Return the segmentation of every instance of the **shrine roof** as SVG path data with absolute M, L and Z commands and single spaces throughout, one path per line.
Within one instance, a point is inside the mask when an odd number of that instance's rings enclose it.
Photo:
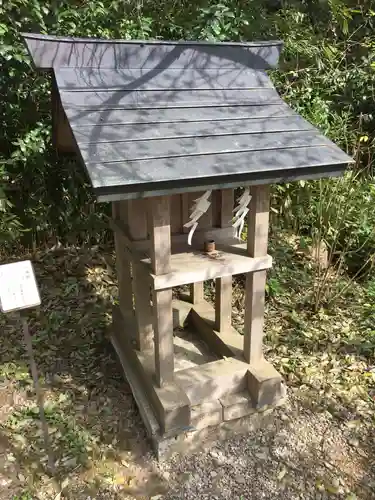
M 282 43 L 278 41 L 243 43 L 180 42 L 108 40 L 57 37 L 25 33 L 24 37 L 35 66 L 40 69 L 53 70 L 62 106 L 73 135 L 77 152 L 88 173 L 94 192 L 100 201 L 106 201 L 198 190 L 290 181 L 340 175 L 352 159 L 281 99 L 266 71 L 277 66 Z

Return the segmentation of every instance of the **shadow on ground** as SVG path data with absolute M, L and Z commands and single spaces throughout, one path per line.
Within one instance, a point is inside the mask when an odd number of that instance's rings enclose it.
M 137 409 L 108 336 L 111 325 L 111 307 L 118 293 L 111 254 L 98 249 L 88 250 L 73 249 L 32 255 L 41 291 L 42 308 L 30 312 L 30 324 L 37 363 L 46 391 L 46 413 L 50 429 L 56 473 L 53 481 L 46 473 L 47 458 L 44 448 L 27 360 L 20 331 L 14 318 L 1 317 L 0 357 L 1 397 L 0 422 L 0 500 L 7 500 L 24 491 L 24 498 L 56 498 L 63 484 L 64 498 L 79 500 L 89 498 L 143 498 L 166 493 L 169 481 L 153 459 Z M 298 345 L 287 339 L 280 329 L 290 311 L 274 304 L 271 297 L 268 306 L 268 355 L 283 373 L 293 389 L 301 415 L 306 411 L 306 401 L 315 401 L 314 411 L 327 412 L 327 406 L 320 401 L 329 401 L 328 407 L 336 404 L 337 398 L 332 397 L 332 391 L 340 393 L 340 373 L 335 376 L 336 389 L 325 380 L 319 385 L 315 374 L 324 374 L 327 366 L 322 356 L 328 351 L 318 342 L 312 358 Z M 335 414 L 329 425 L 340 430 L 347 440 L 357 472 L 348 472 L 352 479 L 347 481 L 352 491 L 368 492 L 375 466 L 371 461 L 374 444 L 372 430 L 368 425 L 368 407 L 360 404 L 366 398 L 364 393 L 358 399 L 356 407 L 351 404 L 344 414 Z M 315 446 L 303 450 L 303 461 L 297 449 L 288 459 L 288 468 L 293 470 L 300 459 L 313 470 L 314 462 L 319 459 Z M 274 437 L 283 431 L 280 409 L 274 428 Z M 241 298 L 235 295 L 235 309 L 241 317 Z M 327 373 L 333 376 L 335 370 L 345 370 L 340 366 L 328 365 Z M 367 391 L 367 386 L 363 383 L 358 390 Z M 284 459 L 275 457 L 281 467 Z M 364 361 L 354 357 L 351 363 Z M 181 471 L 174 465 L 177 476 Z M 332 468 L 340 468 L 339 461 Z M 314 472 L 311 481 L 317 478 Z
M 150 449 L 145 439 L 144 428 L 119 363 L 108 337 L 111 324 L 110 311 L 117 290 L 112 270 L 97 252 L 71 250 L 38 255 L 33 258 L 42 298 L 42 308 L 30 312 L 30 327 L 36 359 L 40 375 L 45 383 L 45 408 L 51 435 L 54 458 L 58 480 L 66 480 L 64 491 L 67 498 L 83 498 L 100 490 L 112 490 L 115 484 L 124 492 L 148 495 L 166 490 L 165 481 L 156 470 L 150 469 Z M 58 486 L 53 485 L 45 473 L 47 458 L 43 444 L 27 358 L 16 318 L 2 318 L 3 332 L 0 344 L 1 374 L 3 380 L 2 397 L 9 404 L 1 409 L 2 418 L 3 455 L 10 468 L 2 467 L 3 487 L 9 487 L 10 492 L 19 489 L 34 490 L 41 482 L 57 494 Z

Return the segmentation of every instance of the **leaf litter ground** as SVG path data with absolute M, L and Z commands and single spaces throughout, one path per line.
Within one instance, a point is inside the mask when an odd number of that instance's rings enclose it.
M 45 409 L 50 431 L 56 472 L 53 479 L 46 474 L 47 455 L 44 448 L 27 357 L 16 318 L 0 316 L 0 500 L 56 499 L 197 498 L 330 498 L 360 499 L 375 498 L 374 384 L 375 306 L 369 299 L 366 286 L 354 284 L 334 308 L 313 314 L 310 306 L 314 272 L 314 264 L 297 252 L 286 237 L 279 236 L 271 245 L 276 267 L 270 272 L 266 320 L 266 356 L 284 376 L 289 389 L 289 403 L 274 412 L 270 423 L 261 431 L 220 444 L 216 448 L 188 457 L 178 457 L 162 465 L 156 463 L 145 439 L 145 433 L 128 385 L 123 378 L 121 367 L 108 339 L 111 322 L 111 306 L 116 299 L 117 287 L 112 252 L 107 249 L 63 249 L 19 257 L 33 259 L 42 297 L 42 308 L 30 312 L 30 324 L 37 364 L 45 391 Z M 239 276 L 234 285 L 233 321 L 240 332 L 243 325 L 243 278 Z M 213 285 L 207 284 L 206 295 L 212 296 Z

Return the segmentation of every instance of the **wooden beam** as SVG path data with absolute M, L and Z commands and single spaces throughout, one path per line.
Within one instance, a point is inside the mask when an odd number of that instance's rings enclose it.
M 173 325 L 172 289 L 171 288 L 153 292 L 153 301 L 155 356 L 155 369 L 156 383 L 160 387 L 169 382 L 172 382 L 174 377 L 174 360 Z M 170 207 L 170 198 L 167 196 L 149 199 L 149 212 L 151 247 L 151 268 L 154 275 L 159 276 L 170 272 L 171 248 Z
M 204 299 L 204 282 L 196 282 L 191 284 L 190 285 L 190 296 L 189 296 L 191 304 L 197 304 L 203 301 Z
M 171 272 L 167 274 L 157 275 L 151 273 L 151 277 L 154 289 L 159 290 L 227 276 L 267 269 L 272 266 L 272 258 L 269 256 L 255 258 L 249 257 L 246 253 L 246 249 L 241 246 L 243 245 L 223 247 L 216 245 L 219 252 L 217 257 L 208 256 L 200 252 L 183 252 L 171 255 Z M 142 262 L 151 268 L 150 259 L 143 259 Z
M 223 277 L 216 280 L 215 287 L 215 328 L 220 332 L 229 331 L 231 327 L 232 307 L 232 277 L 231 275 Z
M 188 222 L 190 214 L 194 204 L 194 200 L 195 200 L 204 194 L 204 190 L 203 192 L 186 193 L 182 195 L 183 199 L 183 224 Z M 204 229 L 209 230 L 212 228 L 213 218 L 213 194 L 211 197 L 211 204 L 206 213 L 205 212 L 198 221 L 198 226 L 193 238 L 196 242 L 198 227 L 200 231 Z M 196 304 L 204 299 L 204 282 L 195 282 L 190 285 L 190 299 L 191 303 Z M 184 232 L 189 232 L 189 228 L 184 228 Z M 204 241 L 200 241 L 203 248 Z
M 223 409 L 223 420 L 228 421 L 240 418 L 246 415 L 252 414 L 256 411 L 253 406 L 253 403 L 250 395 L 248 391 L 244 391 L 240 393 L 231 394 L 219 399 Z
M 231 227 L 232 225 L 234 204 L 234 189 L 226 189 L 224 190 L 220 190 L 220 197 L 219 195 L 220 205 L 219 209 L 220 217 L 220 227 L 223 228 Z
M 210 350 L 219 357 L 234 357 L 243 360 L 243 336 L 241 335 L 232 327 L 228 331 L 218 332 L 215 328 L 215 310 L 206 300 L 201 303 L 193 306 L 187 319 L 188 324 L 191 324 L 198 332 L 201 339 L 206 343 Z
M 114 232 L 121 240 L 122 248 L 126 255 L 129 261 L 136 263 L 140 263 L 144 259 L 147 254 L 137 248 L 136 243 L 130 236 L 129 228 L 125 222 L 119 219 L 109 219 L 110 226 Z M 127 203 L 125 202 L 113 202 L 116 203 Z
M 166 274 L 170 272 L 171 242 L 170 213 L 170 197 L 166 196 L 149 198 L 149 213 L 151 225 L 150 229 L 151 243 L 150 251 L 152 272 L 156 275 Z
M 118 308 L 115 306 L 113 312 L 114 327 L 112 337 L 124 368 L 128 368 L 125 372 L 127 376 L 130 368 L 133 372 L 137 383 L 138 394 L 134 392 L 135 387 L 131 380 L 129 381 L 132 387 L 133 393 L 137 404 L 140 399 L 151 405 L 161 428 L 159 432 L 164 433 L 175 432 L 179 429 L 182 431 L 190 425 L 190 413 L 189 400 L 180 387 L 172 382 L 164 385 L 161 389 L 157 387 L 154 380 L 155 366 L 154 353 L 153 349 L 145 350 L 141 352 L 133 349 L 129 339 L 132 337 L 131 332 L 134 330 L 133 323 L 121 315 Z M 146 424 L 149 419 L 151 409 L 149 407 L 146 415 Z M 131 333 L 123 336 L 123 331 Z M 155 425 L 152 421 L 147 424 L 153 423 L 153 427 L 155 430 Z
M 171 196 L 171 234 L 180 234 L 183 232 L 182 209 L 182 195 L 178 194 Z
M 189 218 L 194 199 L 198 198 L 202 193 L 186 193 L 182 195 L 182 225 L 189 221 Z M 191 283 L 189 287 L 189 298 L 190 302 L 194 304 L 200 302 L 204 297 L 204 282 L 197 282 L 195 283 Z M 183 227 L 183 233 L 188 233 L 191 229 Z M 200 229 L 207 226 L 199 225 Z M 187 241 L 187 236 L 185 236 L 185 241 Z M 203 241 L 201 243 L 203 246 Z
M 269 214 L 269 206 L 270 190 L 268 185 L 260 185 L 251 188 L 251 192 L 252 198 L 249 205 L 248 224 L 248 233 L 247 246 L 248 252 L 251 257 L 260 257 L 267 254 L 268 242 Z
M 137 337 L 137 348 L 142 351 L 153 346 L 153 328 L 151 302 L 151 290 L 150 283 L 147 277 L 147 273 L 143 266 L 135 262 L 133 264 L 133 285 L 135 308 L 135 312 L 138 332 Z M 147 227 L 147 200 L 139 199 L 129 201 L 128 203 L 125 223 L 129 231 L 129 237 L 133 240 L 142 240 L 148 238 Z
M 260 408 L 269 405 L 276 405 L 285 394 L 282 383 L 282 377 L 271 364 L 264 359 L 263 358 L 260 362 L 252 364 L 249 368 L 247 384 L 253 403 L 256 408 Z
M 232 305 L 232 275 L 220 278 L 218 278 L 215 283 L 215 328 L 220 332 L 229 331 L 231 327 Z M 232 224 L 234 200 L 234 193 L 232 189 L 220 190 L 219 199 L 220 204 L 219 208 L 220 218 L 219 222 L 221 227 L 230 227 Z
M 263 358 L 263 352 L 262 348 L 263 340 L 264 313 L 265 299 L 266 271 L 264 270 L 252 273 L 248 273 L 246 277 L 245 302 L 244 348 L 244 356 L 247 362 L 251 364 L 260 362 Z M 269 186 L 254 186 L 251 190 L 252 198 L 250 204 L 248 218 L 248 234 L 247 249 L 248 253 L 251 257 L 258 258 L 267 254 L 268 238 L 269 210 Z
M 232 227 L 224 228 L 207 228 L 203 229 L 198 226 L 195 232 L 191 248 L 202 250 L 205 241 L 208 240 L 214 239 L 216 243 L 224 244 L 234 239 L 234 230 Z M 173 234 L 171 239 L 172 251 L 174 247 L 179 247 L 187 244 L 187 233 Z M 149 239 L 138 241 L 134 241 L 132 246 L 136 249 L 142 251 L 149 251 L 151 244 Z
M 263 338 L 264 316 L 265 297 L 266 271 L 262 271 L 254 273 L 250 273 L 246 276 L 245 299 L 245 313 L 244 336 L 244 357 L 248 363 L 257 363 L 263 359 Z
M 169 382 L 172 382 L 174 378 L 174 355 L 173 330 L 172 289 L 166 290 L 154 291 L 153 298 L 155 340 L 155 368 L 156 384 L 160 387 Z

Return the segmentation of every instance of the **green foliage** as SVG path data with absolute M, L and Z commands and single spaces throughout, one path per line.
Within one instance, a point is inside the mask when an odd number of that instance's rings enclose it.
M 354 276 L 370 269 L 375 245 L 375 218 L 371 209 L 374 194 L 373 165 L 375 107 L 372 93 L 375 81 L 374 63 L 375 53 L 374 22 L 374 12 L 371 8 L 371 2 L 359 8 L 354 2 L 334 0 L 327 2 L 291 2 L 277 14 L 277 27 L 281 38 L 285 39 L 284 61 L 279 71 L 273 74 L 275 84 L 291 106 L 313 123 L 355 159 L 353 170 L 341 179 L 294 183 L 276 186 L 274 190 L 274 210 L 279 225 L 290 227 L 304 235 L 324 242 L 330 250 L 330 263 L 338 263 L 338 270 L 349 269 Z
M 5 122 L 0 139 L 0 239 L 1 243 L 20 241 L 29 246 L 58 241 L 72 243 L 91 243 L 101 241 L 105 237 L 103 213 L 108 207 L 95 207 L 84 171 L 73 161 L 56 157 L 51 146 L 50 81 L 46 75 L 37 75 L 30 66 L 30 61 L 19 34 L 25 31 L 36 31 L 60 34 L 105 37 L 141 38 L 149 36 L 152 22 L 150 18 L 135 16 L 131 20 L 124 10 L 122 2 L 110 2 L 110 10 L 107 2 L 82 2 L 78 10 L 70 1 L 59 2 L 55 10 L 38 0 L 13 0 L 0 5 L 0 63 L 5 71 L 0 74 L 1 97 Z
M 12 500 L 33 500 L 34 498 L 30 492 L 26 491 L 18 495 L 12 497 Z
M 5 122 L 0 139 L 0 236 L 2 244 L 20 242 L 29 246 L 59 241 L 71 243 L 86 243 L 101 242 L 105 237 L 103 212 L 109 207 L 95 207 L 84 171 L 74 162 L 55 155 L 51 146 L 50 81 L 46 75 L 37 75 L 30 66 L 30 62 L 19 33 L 30 31 L 53 34 L 125 39 L 166 38 L 244 39 L 247 30 L 254 34 L 257 19 L 264 20 L 264 10 L 257 16 L 243 5 L 228 1 L 217 4 L 213 2 L 204 5 L 172 2 L 138 2 L 108 1 L 90 2 L 83 0 L 77 5 L 67 0 L 48 4 L 41 0 L 11 0 L 0 5 L 0 63 L 4 70 L 0 76 L 1 97 Z
M 323 240 L 328 246 L 335 262 L 340 251 L 345 260 L 339 270 L 350 268 L 355 276 L 363 262 L 369 259 L 375 246 L 374 217 L 368 208 L 373 198 L 374 105 L 373 92 L 375 81 L 375 40 L 374 33 L 375 13 L 371 1 L 359 6 L 352 0 L 299 0 L 258 2 L 254 0 L 223 0 L 218 3 L 211 0 L 193 2 L 168 0 L 162 3 L 152 0 L 136 1 L 104 0 L 96 2 L 81 0 L 78 5 L 68 0 L 49 4 L 41 0 L 10 0 L 0 5 L 0 63 L 4 71 L 0 75 L 2 114 L 5 118 L 0 137 L 0 242 L 19 243 L 37 245 L 58 241 L 72 243 L 97 243 L 106 238 L 104 213 L 109 207 L 95 205 L 83 170 L 73 161 L 55 155 L 51 147 L 50 84 L 48 77 L 34 73 L 20 36 L 21 31 L 37 31 L 50 34 L 132 39 L 153 38 L 227 40 L 249 40 L 280 37 L 285 43 L 280 69 L 270 75 L 285 100 L 295 109 L 318 127 L 355 159 L 353 172 L 338 180 L 286 184 L 274 187 L 273 211 L 278 225 L 290 227 L 305 236 Z

